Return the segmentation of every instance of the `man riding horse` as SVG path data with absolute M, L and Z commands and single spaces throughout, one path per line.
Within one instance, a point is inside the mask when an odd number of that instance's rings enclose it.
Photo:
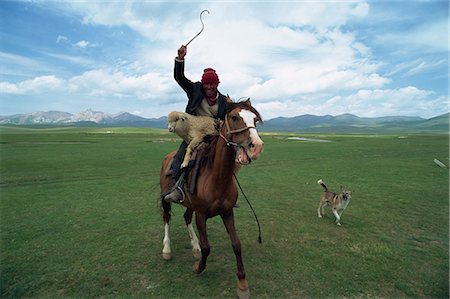
M 205 69 L 201 82 L 192 82 L 184 76 L 184 58 L 186 54 L 186 46 L 181 46 L 175 61 L 174 77 L 186 93 L 189 100 L 185 112 L 195 115 L 206 115 L 223 121 L 218 130 L 220 135 L 212 137 L 209 143 L 205 145 L 203 161 L 195 164 L 196 171 L 188 174 L 180 169 L 187 145 L 184 141 L 177 152 L 173 151 L 164 157 L 160 171 L 161 203 L 163 212 L 164 230 L 162 257 L 166 260 L 170 260 L 172 256 L 170 233 L 171 206 L 173 202 L 183 205 L 186 209 L 184 213 L 184 220 L 190 236 L 193 256 L 197 258 L 192 268 L 196 274 L 200 274 L 205 270 L 208 257 L 210 253 L 210 247 L 207 235 L 207 219 L 217 216 L 221 217 L 230 239 L 236 260 L 237 294 L 239 298 L 248 298 L 250 293 L 243 262 L 241 244 L 236 230 L 234 216 L 234 208 L 238 199 L 237 184 L 235 180 L 236 165 L 246 165 L 261 155 L 264 145 L 258 134 L 256 127 L 256 123 L 262 123 L 262 119 L 259 113 L 252 105 L 250 99 L 237 102 L 227 101 L 227 97 L 218 92 L 219 78 L 212 68 Z M 182 181 L 189 181 L 193 191 L 183 193 Z M 192 224 L 193 214 L 195 213 L 195 222 L 199 237 L 198 239 Z M 183 201 L 184 194 L 189 199 Z M 169 170 L 172 167 L 172 178 Z
M 227 97 L 219 92 L 217 88 L 220 82 L 215 70 L 211 68 L 206 68 L 202 76 L 201 82 L 193 82 L 185 77 L 184 71 L 185 63 L 185 57 L 187 53 L 187 47 L 183 45 L 178 49 L 178 55 L 175 59 L 174 72 L 174 77 L 176 81 L 186 93 L 188 98 L 188 102 L 185 111 L 190 114 L 201 116 L 208 116 L 217 119 L 224 120 L 227 108 Z M 164 197 L 164 201 L 179 203 L 184 199 L 181 191 L 183 178 L 181 176 L 183 171 L 180 167 L 186 152 L 187 143 L 183 140 L 174 158 L 172 164 L 172 188 L 168 194 Z

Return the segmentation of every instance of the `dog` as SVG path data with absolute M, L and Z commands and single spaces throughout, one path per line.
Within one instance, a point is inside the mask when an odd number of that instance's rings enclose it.
M 324 206 L 331 206 L 333 214 L 336 218 L 336 223 L 339 227 L 341 225 L 340 221 L 342 216 L 342 214 L 347 207 L 351 199 L 352 195 L 351 191 L 346 189 L 341 186 L 341 191 L 339 194 L 329 191 L 327 187 L 321 178 L 317 183 L 323 187 L 324 191 L 320 197 L 320 201 L 318 209 L 318 217 L 321 218 L 324 216 Z

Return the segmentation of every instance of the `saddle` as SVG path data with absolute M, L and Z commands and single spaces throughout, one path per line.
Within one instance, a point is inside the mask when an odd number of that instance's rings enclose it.
M 180 176 L 184 176 L 184 181 L 187 182 L 188 190 L 189 193 L 194 193 L 196 185 L 197 179 L 200 173 L 200 166 L 203 156 L 204 158 L 204 153 L 208 145 L 208 142 L 201 142 L 192 153 L 191 158 L 188 165 Z M 167 165 L 167 166 L 164 172 L 165 175 L 168 176 L 172 175 L 172 168 L 173 156 Z

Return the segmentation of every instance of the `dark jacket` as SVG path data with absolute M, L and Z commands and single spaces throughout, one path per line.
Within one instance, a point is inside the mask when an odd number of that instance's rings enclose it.
M 196 110 L 200 105 L 205 96 L 204 97 L 203 87 L 201 82 L 193 82 L 185 77 L 184 72 L 184 61 L 175 60 L 174 73 L 174 77 L 176 81 L 183 89 L 186 93 L 188 97 L 188 103 L 186 107 L 185 112 L 196 116 Z M 219 92 L 218 101 L 218 113 L 217 118 L 224 120 L 226 112 L 226 96 Z

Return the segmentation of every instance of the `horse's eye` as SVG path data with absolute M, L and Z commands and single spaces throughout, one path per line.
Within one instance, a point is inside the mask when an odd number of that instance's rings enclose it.
M 238 119 L 238 117 L 236 116 L 232 116 L 232 120 L 235 121 L 239 120 Z

